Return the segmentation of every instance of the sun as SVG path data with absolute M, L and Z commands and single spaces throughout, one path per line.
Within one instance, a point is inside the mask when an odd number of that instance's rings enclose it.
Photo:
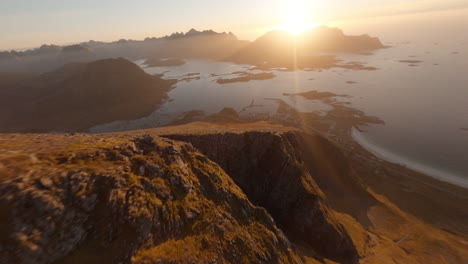
M 303 1 L 292 1 L 285 20 L 285 24 L 276 28 L 280 30 L 285 30 L 297 35 L 308 29 L 312 28 L 318 25 L 317 23 L 311 23 L 308 19 L 307 11 L 306 6 Z

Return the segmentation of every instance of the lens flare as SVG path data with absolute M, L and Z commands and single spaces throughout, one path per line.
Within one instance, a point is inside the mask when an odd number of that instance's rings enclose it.
M 276 28 L 276 29 L 289 31 L 294 34 L 299 34 L 308 29 L 318 26 L 319 24 L 315 23 L 311 23 L 309 20 L 308 14 L 306 6 L 303 1 L 293 1 L 290 5 L 286 19 L 285 24 Z

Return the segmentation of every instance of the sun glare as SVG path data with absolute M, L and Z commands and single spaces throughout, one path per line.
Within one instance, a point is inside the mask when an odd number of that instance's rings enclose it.
M 277 27 L 277 29 L 284 30 L 288 31 L 294 34 L 299 34 L 306 30 L 316 26 L 319 24 L 309 22 L 309 19 L 307 13 L 306 7 L 303 1 L 293 1 L 290 5 L 286 19 L 285 24 L 281 26 Z

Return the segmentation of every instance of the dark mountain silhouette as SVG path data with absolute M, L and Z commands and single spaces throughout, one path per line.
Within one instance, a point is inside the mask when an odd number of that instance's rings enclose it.
M 232 55 L 236 52 L 249 44 L 249 41 L 241 41 L 233 33 L 217 33 L 211 30 L 205 31 L 198 31 L 193 29 L 184 34 L 179 34 L 167 36 L 153 43 L 157 44 L 146 62 L 150 65 L 159 64 L 159 61 L 164 58 L 180 58 L 178 59 L 195 58 L 221 60 Z
M 100 58 L 113 58 L 122 56 L 134 60 L 143 59 L 147 59 L 159 65 L 161 60 L 167 58 L 179 59 L 190 58 L 198 58 L 221 59 L 233 54 L 241 48 L 245 47 L 250 41 L 241 41 L 233 33 L 218 33 L 212 30 L 199 31 L 192 29 L 185 33 L 178 32 L 159 38 L 154 37 L 150 38 L 146 38 L 142 41 L 138 40 L 128 40 L 122 39 L 118 41 L 108 43 L 92 41 L 83 43 L 81 45 L 92 49 L 95 54 Z
M 63 53 L 73 53 L 82 52 L 86 53 L 91 52 L 89 49 L 81 45 L 70 45 L 72 46 L 67 46 L 63 47 L 62 52 Z
M 200 31 L 197 30 L 192 28 L 192 29 L 185 33 L 183 32 L 177 32 L 170 34 L 172 35 L 167 35 L 163 37 L 158 38 L 154 37 L 150 38 L 149 37 L 144 40 L 145 41 L 165 40 L 172 39 L 183 38 L 197 36 L 216 36 L 220 35 L 223 36 L 227 36 L 233 39 L 237 39 L 237 38 L 232 32 L 226 33 L 227 32 L 218 33 L 212 30 L 208 30 Z
M 147 74 L 136 65 L 124 58 L 102 60 L 90 63 L 77 63 L 69 64 L 49 73 L 29 75 L 9 74 L 0 75 L 0 103 L 0 131 L 33 132 L 83 130 L 98 124 L 119 120 L 135 119 L 149 114 L 156 109 L 157 104 L 162 102 L 174 82 L 161 79 L 160 76 L 154 76 Z
M 61 47 L 54 45 L 43 45 L 39 48 L 21 52 L 13 51 L 0 53 L 0 72 L 45 72 L 50 71 L 71 62 L 90 62 L 96 60 L 98 57 L 92 50 L 82 45 L 74 45 Z
M 3 58 L 11 58 L 13 57 L 18 58 L 37 55 L 42 55 L 46 54 L 55 53 L 55 54 L 61 51 L 62 47 L 55 45 L 47 45 L 45 44 L 41 46 L 41 47 L 24 51 L 13 51 L 15 50 L 8 52 L 9 51 L 0 52 L 0 60 Z
M 338 61 L 329 56 L 315 56 L 320 53 L 360 52 L 370 50 L 380 49 L 385 47 L 378 38 L 373 38 L 367 35 L 355 36 L 346 36 L 340 29 L 321 26 L 306 31 L 298 35 L 285 31 L 271 31 L 259 38 L 249 45 L 245 47 L 226 59 L 237 63 L 244 63 L 258 65 L 266 68 L 271 67 L 302 68 L 321 68 L 336 67 Z
M 87 62 L 92 61 L 97 59 L 97 55 L 90 49 L 82 45 L 70 45 L 72 46 L 67 46 L 63 47 L 63 48 L 57 56 L 58 63 L 63 64 L 65 64 L 71 62 Z
M 351 36 L 353 35 L 345 35 L 341 29 L 328 27 L 324 26 L 320 26 L 306 31 L 301 34 L 300 37 L 303 47 L 306 51 L 317 52 L 357 52 L 366 51 L 384 48 L 385 47 L 378 38 L 367 35 Z

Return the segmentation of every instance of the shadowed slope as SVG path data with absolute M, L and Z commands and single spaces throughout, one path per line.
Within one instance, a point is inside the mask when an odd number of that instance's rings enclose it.
M 355 263 L 358 259 L 358 253 L 348 233 L 329 206 L 324 194 L 330 195 L 334 205 L 348 213 L 366 218 L 365 211 L 356 207 L 366 208 L 375 200 L 356 184 L 356 180 L 342 153 L 319 137 L 312 136 L 308 137 L 298 132 L 277 133 L 273 132 L 253 132 L 231 133 L 184 134 L 162 135 L 165 137 L 190 143 L 218 164 L 227 172 L 249 197 L 253 203 L 266 208 L 280 226 L 294 242 L 306 245 L 316 251 L 320 256 L 344 263 Z M 346 196 L 336 194 L 337 189 L 348 191 Z M 311 147 L 308 153 L 303 151 Z M 318 186 L 316 180 L 322 180 Z M 364 211 L 364 216 L 358 214 Z
M 83 130 L 98 124 L 119 120 L 135 119 L 149 114 L 156 109 L 156 105 L 161 103 L 174 83 L 146 73 L 136 65 L 123 58 L 102 60 L 86 64 L 77 63 L 67 65 L 57 70 L 16 82 L 11 82 L 0 88 L 1 106 L 0 122 L 1 126 L 0 132 L 45 132 L 54 130 L 67 131 Z

